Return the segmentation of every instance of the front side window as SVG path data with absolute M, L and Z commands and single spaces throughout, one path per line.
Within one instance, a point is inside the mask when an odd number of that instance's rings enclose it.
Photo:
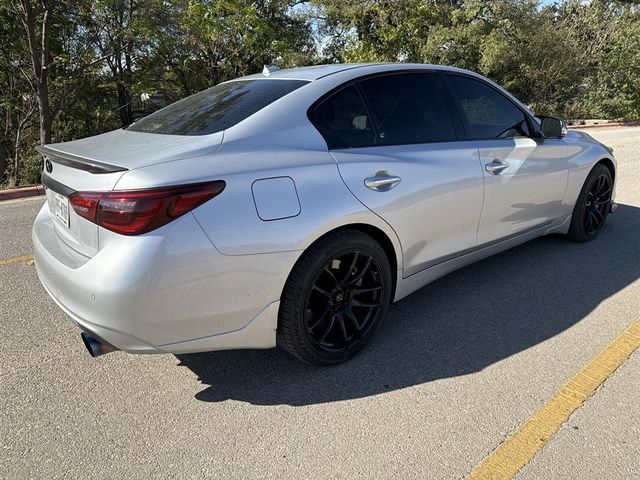
M 502 94 L 483 82 L 467 77 L 446 74 L 445 76 L 450 86 L 455 99 L 461 110 L 468 138 L 475 139 L 507 138 L 525 136 L 529 136 L 529 129 L 525 115 L 518 107 Z
M 456 135 L 447 106 L 442 95 L 438 89 L 431 74 L 425 73 L 409 73 L 379 76 L 361 81 L 360 85 L 369 106 L 378 130 L 377 145 L 415 144 L 432 142 L 455 141 Z
M 221 131 L 231 127 L 275 101 L 309 82 L 300 80 L 286 80 L 266 79 L 264 80 L 246 80 L 223 83 L 188 97 L 170 105 L 137 121 L 126 129 L 131 131 L 151 133 L 179 135 L 205 135 Z
M 375 137 L 371 122 L 362 99 L 355 86 L 351 85 L 338 91 L 318 105 L 312 112 L 312 121 L 323 136 L 330 148 L 364 147 L 374 145 Z

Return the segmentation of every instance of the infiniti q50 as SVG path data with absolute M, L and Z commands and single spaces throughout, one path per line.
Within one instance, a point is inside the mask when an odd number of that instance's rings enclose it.
M 305 362 L 324 365 L 342 362 L 356 354 L 375 333 L 390 302 L 399 300 L 446 273 L 539 236 L 555 233 L 583 243 L 596 237 L 613 208 L 616 165 L 611 150 L 584 133 L 566 130 L 560 118 L 537 116 L 500 86 L 474 72 L 442 66 L 413 64 L 341 64 L 265 72 L 222 83 L 166 107 L 122 129 L 89 138 L 38 147 L 44 158 L 43 180 L 47 200 L 32 226 L 36 269 L 47 292 L 81 330 L 84 342 L 92 356 L 116 350 L 138 353 L 170 352 L 179 353 L 228 349 L 281 347 Z

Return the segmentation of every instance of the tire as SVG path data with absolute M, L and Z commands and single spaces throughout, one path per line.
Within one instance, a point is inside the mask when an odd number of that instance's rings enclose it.
M 593 240 L 603 228 L 607 217 L 610 212 L 613 183 L 611 172 L 604 164 L 597 164 L 589 174 L 576 201 L 568 234 L 567 237 L 576 242 L 585 242 Z
M 281 299 L 277 334 L 278 344 L 295 357 L 307 363 L 317 365 L 329 365 L 341 363 L 351 358 L 362 349 L 380 325 L 391 299 L 392 289 L 392 274 L 388 259 L 382 247 L 370 236 L 357 230 L 340 230 L 323 237 L 305 251 L 293 268 L 285 285 Z

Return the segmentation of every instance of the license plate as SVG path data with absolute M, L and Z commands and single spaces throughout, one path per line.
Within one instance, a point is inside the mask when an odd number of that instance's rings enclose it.
M 54 216 L 61 222 L 66 226 L 69 227 L 69 202 L 68 198 L 64 196 L 54 192 Z

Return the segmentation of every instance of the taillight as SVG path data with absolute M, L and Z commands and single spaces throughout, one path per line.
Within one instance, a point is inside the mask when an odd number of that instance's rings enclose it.
M 95 223 L 96 222 L 96 218 L 98 203 L 104 194 L 104 193 L 79 192 L 72 195 L 69 200 L 72 207 L 77 214 Z
M 76 192 L 70 198 L 70 204 L 77 214 L 103 227 L 118 233 L 128 235 L 135 235 L 148 232 L 168 223 L 221 193 L 226 185 L 224 180 L 204 183 L 140 190 L 104 192 Z

